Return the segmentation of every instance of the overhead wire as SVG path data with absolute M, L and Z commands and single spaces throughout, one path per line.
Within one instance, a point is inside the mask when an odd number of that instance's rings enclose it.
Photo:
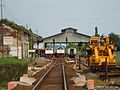
M 8 17 L 11 21 L 16 22 L 20 24 L 22 24 L 22 22 L 16 18 L 8 7 L 6 2 L 7 1 L 3 0 L 3 8 L 6 13 L 5 15 L 8 16 Z M 21 26 L 26 26 L 24 27 L 28 28 L 27 24 Z M 6 18 L 5 16 L 4 18 Z M 13 11 L 13 10 L 12 9 L 12 11 Z
M 19 23 L 21 22 L 17 19 L 16 18 L 12 13 L 10 9 L 8 7 L 5 1 L 6 0 L 3 0 L 3 7 L 5 11 L 8 16 L 8 18 L 12 20 L 13 21 L 17 21 Z

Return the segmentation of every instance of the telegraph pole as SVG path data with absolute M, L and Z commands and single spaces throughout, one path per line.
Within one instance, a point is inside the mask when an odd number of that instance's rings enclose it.
M 4 37 L 3 39 L 4 35 L 2 34 L 4 34 L 3 27 L 3 0 L 1 0 L 1 6 L 0 4 L 1 8 L 1 24 L 0 22 L 1 26 L 0 24 L 1 29 L 2 39 L 2 54 L 4 58 L 4 46 L 3 48 L 4 44 L 3 42 L 4 40 L 3 41 Z
M 1 0 L 1 27 L 3 27 L 3 21 L 2 23 L 3 17 L 3 1 Z

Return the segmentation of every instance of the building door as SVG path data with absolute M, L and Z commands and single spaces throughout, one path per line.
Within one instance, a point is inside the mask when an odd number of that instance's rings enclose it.
M 45 50 L 40 50 L 40 57 L 45 57 Z
M 70 49 L 70 55 L 74 55 L 74 49 Z

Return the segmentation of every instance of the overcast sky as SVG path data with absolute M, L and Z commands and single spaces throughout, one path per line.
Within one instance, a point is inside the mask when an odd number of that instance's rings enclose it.
M 38 34 L 44 37 L 45 37 L 59 33 L 63 29 L 68 27 L 72 27 L 78 29 L 78 32 L 81 33 L 89 35 L 93 35 L 95 26 L 97 26 L 99 29 L 100 34 L 104 34 L 106 35 L 112 32 L 117 33 L 115 34 L 120 34 L 120 0 L 3 0 L 4 2 L 4 17 L 7 18 L 8 18 L 19 24 L 25 26 L 29 26 L 27 27 L 31 28 L 36 34 L 38 30 Z

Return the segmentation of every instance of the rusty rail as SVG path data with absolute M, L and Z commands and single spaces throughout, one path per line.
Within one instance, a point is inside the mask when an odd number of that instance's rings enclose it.
M 40 78 L 36 85 L 32 88 L 32 90 L 36 90 L 37 87 L 46 76 L 52 69 L 55 65 L 52 65 L 50 69 L 45 73 L 41 79 Z
M 62 70 L 63 76 L 64 86 L 64 90 L 68 90 L 67 87 L 66 75 L 65 74 L 64 65 L 62 61 Z
M 43 78 L 40 78 L 38 82 L 37 81 L 37 85 L 36 83 L 35 86 L 31 89 L 33 90 L 37 90 L 37 89 L 42 81 L 45 79 L 52 69 L 54 69 L 55 65 L 56 66 L 61 64 L 57 63 L 53 65 L 52 65 L 48 71 L 41 77 Z M 62 66 L 61 71 L 62 69 L 62 74 L 63 86 L 63 90 L 69 90 L 67 88 L 67 84 L 65 72 L 64 65 L 62 61 Z

